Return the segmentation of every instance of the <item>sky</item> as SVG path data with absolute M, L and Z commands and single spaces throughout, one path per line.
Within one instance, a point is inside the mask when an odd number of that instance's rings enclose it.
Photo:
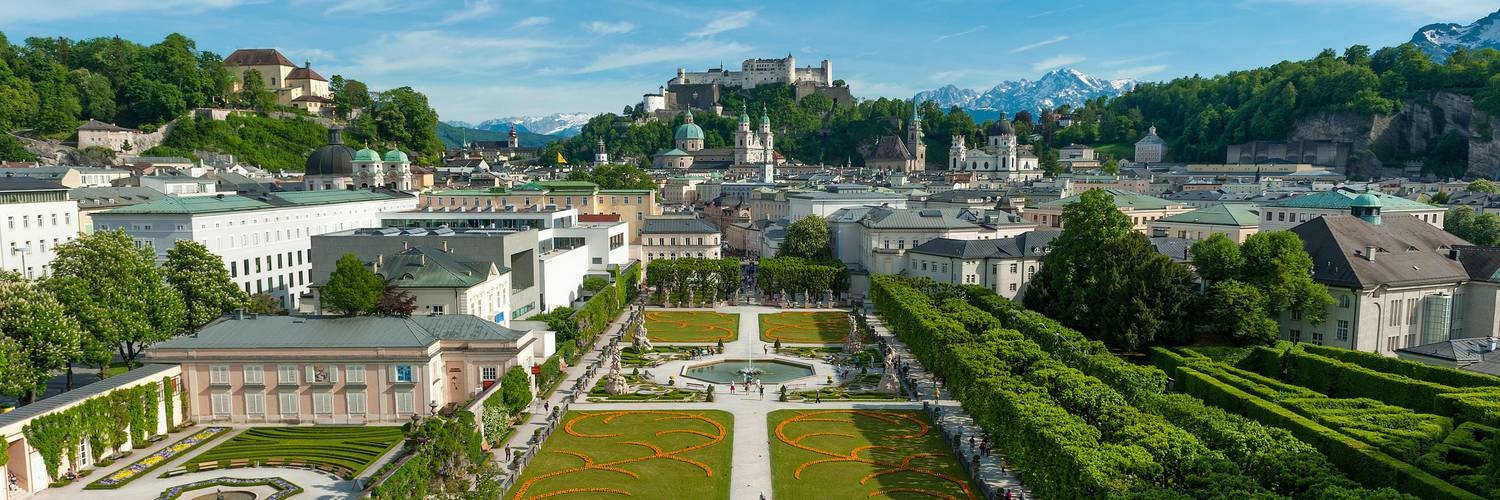
M 426 94 L 442 119 L 475 122 L 497 117 L 572 112 L 616 112 L 667 82 L 678 66 L 697 71 L 721 65 L 735 69 L 744 58 L 794 55 L 802 67 L 831 59 L 835 78 L 847 80 L 856 97 L 909 97 L 916 92 L 949 84 L 984 90 L 1003 80 L 1032 79 L 1064 65 L 1098 77 L 1164 80 L 1196 74 L 1209 75 L 1311 57 L 1323 48 L 1363 44 L 1378 48 L 1406 42 L 1420 26 L 1436 22 L 1470 23 L 1500 7 L 1494 0 L 1056 0 L 926 1 L 766 0 L 757 2 L 609 0 L 0 0 L 0 30 L 15 44 L 32 35 L 83 38 L 118 35 L 148 45 L 175 31 L 196 40 L 199 49 L 226 55 L 238 48 L 278 48 L 295 62 L 309 61 L 318 73 L 362 80 L 377 90 L 408 85 Z

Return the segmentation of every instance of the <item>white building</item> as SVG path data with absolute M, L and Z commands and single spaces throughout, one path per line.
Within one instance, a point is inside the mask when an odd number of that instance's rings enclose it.
M 987 143 L 978 149 L 967 149 L 962 136 L 954 135 L 949 157 L 949 170 L 979 172 L 993 179 L 1008 181 L 1027 181 L 1039 179 L 1043 176 L 1038 159 L 1030 150 L 1019 145 L 1013 127 L 1003 112 L 993 125 L 987 131 Z
M 717 228 L 700 219 L 689 217 L 658 216 L 646 218 L 641 231 L 642 241 L 642 266 L 648 265 L 651 260 L 663 258 L 708 258 L 713 259 L 721 257 L 721 234 Z
M 390 280 L 396 288 L 410 293 L 414 301 L 414 314 L 428 315 L 439 314 L 468 314 L 509 327 L 511 318 L 511 277 L 509 269 L 501 267 L 491 260 L 473 259 L 451 253 L 441 248 L 411 247 L 390 255 L 380 254 L 369 266 L 370 271 Z M 325 312 L 315 289 L 315 312 L 321 314 Z
M 1157 135 L 1155 126 L 1151 126 L 1147 134 L 1134 145 L 1134 162 L 1139 163 L 1159 163 L 1164 161 L 1167 153 L 1167 146 L 1164 140 Z
M 827 191 L 794 192 L 785 195 L 787 205 L 786 218 L 792 222 L 810 215 L 814 215 L 826 218 L 843 209 L 849 208 L 882 206 L 894 209 L 903 209 L 907 207 L 907 197 L 896 193 L 875 191 L 831 192 Z M 761 219 L 760 214 L 756 214 L 756 219 Z
M 754 88 L 758 85 L 778 83 L 791 85 L 802 82 L 806 82 L 825 87 L 833 85 L 831 62 L 827 60 L 822 60 L 820 66 L 799 68 L 794 57 L 789 54 L 783 59 L 747 59 L 742 62 L 740 71 L 725 70 L 721 67 L 701 72 L 687 72 L 682 68 L 678 68 L 677 77 L 669 81 L 669 84 L 716 84 L 728 87 Z
M 5 218 L 0 228 L 0 269 L 18 273 L 28 278 L 41 278 L 50 275 L 50 264 L 55 257 L 57 247 L 76 238 L 78 234 L 78 203 L 68 198 L 68 188 L 55 182 L 25 177 L 0 177 L 0 213 Z
M 1438 228 L 1442 228 L 1446 211 L 1446 207 L 1429 205 L 1376 191 L 1357 191 L 1346 187 L 1333 190 L 1293 196 L 1262 204 L 1260 209 L 1261 227 L 1263 231 L 1288 229 L 1321 216 L 1349 214 L 1356 199 L 1365 194 L 1369 194 L 1377 200 L 1382 213 L 1388 216 L 1398 214 L 1411 215 Z
M 1051 241 L 1061 233 L 1056 230 L 1036 230 L 1009 237 L 979 240 L 965 240 L 942 238 L 930 240 L 907 252 L 906 274 L 959 285 L 981 285 L 1004 297 L 1015 300 L 1023 296 L 1034 273 L 1040 268 L 1042 260 L 1050 250 Z
M 417 202 L 416 196 L 388 191 L 312 191 L 277 193 L 251 197 L 236 195 L 182 197 L 170 196 L 146 203 L 96 213 L 92 217 L 96 231 L 123 229 L 142 247 L 154 249 L 159 260 L 165 260 L 165 252 L 181 240 L 198 241 L 223 258 L 232 279 L 248 293 L 268 293 L 278 298 L 284 308 L 297 309 L 299 296 L 309 289 L 311 264 L 311 237 L 318 234 L 379 225 L 381 212 L 415 209 Z

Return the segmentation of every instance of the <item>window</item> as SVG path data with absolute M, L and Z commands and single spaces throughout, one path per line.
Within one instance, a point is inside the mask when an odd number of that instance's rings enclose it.
M 415 382 L 412 366 L 408 365 L 395 365 L 393 368 L 394 380 L 398 382 Z
M 278 365 L 278 384 L 298 385 L 297 369 L 296 365 Z
M 1290 319 L 1294 321 L 1300 321 L 1302 318 L 1302 311 L 1294 309 L 1290 311 Z
M 1294 342 L 1301 342 L 1301 331 L 1294 329 L 1289 331 L 1289 339 Z
M 294 392 L 283 392 L 278 395 L 280 414 L 285 415 L 295 415 L 299 412 L 298 403 L 298 395 Z
M 1392 336 L 1387 338 L 1387 351 L 1394 351 L 1399 348 L 1398 341 L 1399 343 L 1399 336 Z
M 328 392 L 317 392 L 313 394 L 313 412 L 317 415 L 332 415 L 332 394 Z
M 351 384 L 361 384 L 365 383 L 365 371 L 363 365 L 347 365 L 345 375 L 346 383 Z
M 238 276 L 238 267 L 236 262 L 230 260 L 230 274 L 232 278 Z
M 231 412 L 231 403 L 230 394 L 226 392 L 214 392 L 211 397 L 212 414 L 216 416 L 228 416 Z
M 263 415 L 265 411 L 264 409 L 265 399 L 263 393 L 255 392 L 247 392 L 244 396 L 246 413 L 250 415 Z
M 434 314 L 443 314 L 445 311 L 445 304 L 434 304 L 429 306 L 430 311 Z
M 395 393 L 395 409 L 397 414 L 411 414 L 415 412 L 414 407 L 414 394 L 410 391 L 404 391 Z
M 1018 263 L 1011 263 L 1010 266 L 1009 273 L 1014 274 L 1018 272 L 1019 267 Z
M 497 367 L 481 367 L 481 381 L 492 381 L 497 380 Z
M 1336 340 L 1342 342 L 1348 341 L 1349 333 L 1349 320 L 1336 320 Z
M 1339 299 L 1339 308 L 1351 308 L 1351 300 L 1350 296 L 1346 295 L 1340 295 L 1338 301 Z
M 1009 286 L 1009 291 L 1016 292 L 1019 286 L 1015 283 L 1010 283 Z
M 346 393 L 346 397 L 347 411 L 349 415 L 363 415 L 367 412 L 366 403 L 366 393 L 363 391 L 351 391 Z
M 1322 344 L 1324 337 L 1323 333 L 1314 330 L 1311 334 L 1313 343 Z
M 1398 299 L 1389 301 L 1389 326 L 1399 326 L 1401 317 L 1400 312 L 1401 301 Z
M 214 365 L 210 367 L 210 383 L 217 385 L 225 385 L 229 384 L 229 367 L 226 365 Z

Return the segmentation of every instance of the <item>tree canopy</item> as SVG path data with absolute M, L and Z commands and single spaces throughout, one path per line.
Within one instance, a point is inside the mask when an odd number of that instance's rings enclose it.
M 384 280 L 378 275 L 368 270 L 363 262 L 351 252 L 339 258 L 327 282 L 317 289 L 323 307 L 348 315 L 374 314 L 386 289 Z
M 67 314 L 66 310 L 51 293 L 37 284 L 14 273 L 0 271 L 0 362 L 4 362 L 0 375 L 0 394 L 16 395 L 30 401 L 41 390 L 53 372 L 66 366 L 79 356 L 84 334 L 77 320 Z
M 822 259 L 831 256 L 830 237 L 830 231 L 827 219 L 814 215 L 808 215 L 790 224 L 783 242 L 777 251 L 777 257 L 797 257 L 809 259 Z
M 1461 206 L 1449 210 L 1444 220 L 1444 229 L 1448 232 L 1475 245 L 1484 246 L 1495 246 L 1500 245 L 1500 216 L 1492 213 L 1485 213 L 1477 214 L 1471 207 Z
M 567 180 L 592 182 L 596 184 L 602 189 L 639 189 L 654 190 L 657 186 L 648 173 L 633 165 L 619 164 L 607 164 L 588 169 L 575 169 L 568 174 Z
M 227 312 L 248 305 L 249 296 L 232 281 L 221 257 L 208 251 L 207 247 L 197 241 L 183 240 L 167 251 L 167 258 L 164 264 L 163 273 L 167 281 L 182 297 L 186 306 L 185 325 L 186 330 L 195 330 Z
M 77 319 L 87 334 L 83 343 L 83 360 L 103 366 L 107 365 L 113 353 L 117 353 L 128 362 L 133 362 L 143 349 L 154 343 L 169 339 L 183 331 L 186 321 L 186 308 L 181 295 L 167 283 L 156 265 L 154 252 L 149 248 L 137 248 L 134 240 L 121 229 L 86 235 L 57 247 L 57 256 L 52 263 L 53 275 L 45 281 L 46 288 L 54 294 L 71 316 Z
M 1251 235 L 1242 246 L 1218 233 L 1191 246 L 1192 261 L 1200 277 L 1211 286 L 1204 298 L 1203 312 L 1205 321 L 1199 324 L 1210 332 L 1223 335 L 1241 344 L 1267 344 L 1275 340 L 1277 331 L 1275 316 L 1282 311 L 1296 311 L 1315 324 L 1322 322 L 1333 300 L 1326 287 L 1312 280 L 1312 261 L 1298 236 L 1288 231 L 1268 231 Z

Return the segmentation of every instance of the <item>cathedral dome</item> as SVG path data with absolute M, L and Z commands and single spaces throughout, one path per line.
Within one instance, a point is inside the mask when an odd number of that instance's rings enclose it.
M 676 129 L 674 136 L 674 140 L 683 140 L 694 139 L 701 140 L 705 137 L 702 128 L 693 123 L 689 122 L 681 125 Z
M 377 162 L 381 161 L 380 153 L 368 148 L 364 148 L 356 152 L 353 157 L 353 161 L 360 162 Z
M 402 151 L 393 149 L 393 150 L 386 152 L 384 156 L 384 161 L 392 163 L 409 163 L 410 161 L 408 155 Z
M 1004 135 L 1015 136 L 1015 131 L 1010 121 L 1004 113 L 1001 113 L 995 123 L 990 126 L 987 131 L 987 135 L 992 136 L 1000 136 Z
M 316 149 L 311 153 L 305 164 L 305 175 L 347 175 L 352 173 L 352 160 L 355 153 L 353 149 L 343 144 L 341 138 L 340 129 L 332 127 L 329 131 L 329 139 L 327 144 Z

